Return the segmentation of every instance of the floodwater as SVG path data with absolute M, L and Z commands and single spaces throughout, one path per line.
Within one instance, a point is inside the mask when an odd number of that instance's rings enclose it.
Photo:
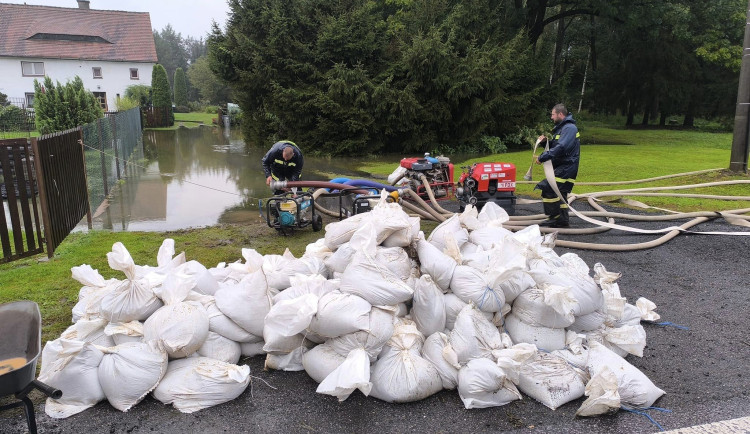
M 219 223 L 238 223 L 259 222 L 258 200 L 272 195 L 265 181 L 260 161 L 267 149 L 246 145 L 238 128 L 231 130 L 210 127 L 188 128 L 166 131 L 144 131 L 144 159 L 135 163 L 139 166 L 135 174 L 124 180 L 99 209 L 94 210 L 93 228 L 120 231 L 161 231 L 213 225 Z M 303 180 L 328 180 L 335 176 L 364 177 L 366 173 L 352 171 L 354 160 L 305 157 Z M 78 230 L 86 229 L 85 218 Z

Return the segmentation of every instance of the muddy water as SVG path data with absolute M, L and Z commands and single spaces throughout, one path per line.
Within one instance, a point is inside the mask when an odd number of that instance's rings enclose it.
M 144 136 L 144 159 L 140 161 L 137 173 L 122 182 L 109 201 L 94 211 L 94 227 L 119 231 L 160 231 L 212 225 L 219 223 L 242 223 L 259 221 L 258 199 L 271 196 L 271 192 L 266 185 L 260 161 L 267 149 L 246 145 L 239 131 L 205 127 L 188 129 L 184 128 L 171 131 L 145 131 Z M 306 156 L 302 179 L 327 180 L 334 176 L 362 177 L 366 174 L 352 170 L 354 160 L 317 158 Z

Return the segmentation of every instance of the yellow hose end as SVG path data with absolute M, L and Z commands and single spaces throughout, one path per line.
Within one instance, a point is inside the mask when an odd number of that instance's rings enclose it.
M 390 193 L 389 196 L 392 197 L 394 201 L 398 201 L 399 197 L 398 191 L 394 191 Z

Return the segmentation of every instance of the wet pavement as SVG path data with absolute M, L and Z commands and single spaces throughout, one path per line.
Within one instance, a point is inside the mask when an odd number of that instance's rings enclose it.
M 655 404 L 672 412 L 649 411 L 650 416 L 666 430 L 750 416 L 750 335 L 748 331 L 748 307 L 750 303 L 747 263 L 750 240 L 747 236 L 714 236 L 685 234 L 658 248 L 624 253 L 555 249 L 561 254 L 567 251 L 575 251 L 591 266 L 601 261 L 610 271 L 621 271 L 620 290 L 632 302 L 643 296 L 655 302 L 663 319 L 690 329 L 644 325 L 649 340 L 642 359 L 630 355 L 627 359 L 667 393 Z M 479 410 L 465 410 L 456 391 L 443 391 L 422 401 L 408 404 L 389 404 L 356 392 L 341 404 L 332 396 L 316 394 L 316 383 L 303 372 L 263 371 L 263 357 L 244 359 L 258 379 L 237 400 L 192 414 L 183 414 L 150 398 L 123 414 L 104 402 L 89 410 L 64 420 L 54 420 L 44 414 L 42 401 L 36 406 L 41 432 L 62 433 L 95 432 L 125 433 L 316 432 L 411 432 L 649 433 L 659 431 L 646 417 L 622 411 L 613 415 L 587 419 L 575 418 L 575 412 L 583 400 L 579 399 L 552 411 L 528 397 L 505 406 Z M 633 243 L 648 240 L 654 236 L 611 231 L 601 234 L 579 237 L 575 240 L 613 243 Z M 0 413 L 0 433 L 22 433 L 26 429 L 22 414 Z M 719 221 L 698 225 L 697 230 L 735 231 L 740 229 Z M 537 213 L 540 205 L 519 205 L 519 214 Z M 637 224 L 652 229 L 661 224 Z

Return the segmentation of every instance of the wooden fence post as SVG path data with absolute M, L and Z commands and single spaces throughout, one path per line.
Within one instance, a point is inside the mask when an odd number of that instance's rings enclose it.
M 53 256 L 50 221 L 45 182 L 43 171 L 41 167 L 41 157 L 38 145 L 38 140 L 35 136 L 31 138 L 32 148 L 32 152 L 34 156 L 34 163 L 38 186 L 41 206 L 43 225 L 44 239 L 49 259 Z
M 81 144 L 81 152 L 84 171 L 84 176 L 86 187 L 87 209 L 87 219 L 88 229 L 93 229 L 91 206 L 89 194 L 89 187 L 87 170 L 85 152 L 85 146 L 83 142 L 83 134 L 81 126 L 78 127 L 80 146 Z
M 115 116 L 117 115 L 111 115 L 110 118 L 111 122 L 113 150 L 114 151 L 116 168 L 117 180 L 121 179 L 120 164 L 120 159 L 117 142 L 117 130 Z

